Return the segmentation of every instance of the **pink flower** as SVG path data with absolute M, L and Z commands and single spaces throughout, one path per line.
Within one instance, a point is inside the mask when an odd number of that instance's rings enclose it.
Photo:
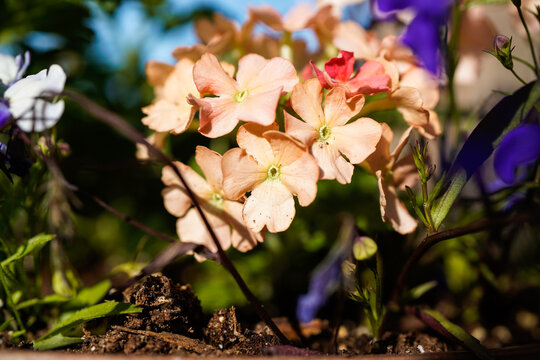
M 399 200 L 396 189 L 405 189 L 405 186 L 413 186 L 418 180 L 418 173 L 411 154 L 405 157 L 398 159 L 401 152 L 407 143 L 412 127 L 405 131 L 394 151 L 390 154 L 390 143 L 392 142 L 393 132 L 387 124 L 382 123 L 382 135 L 375 152 L 366 159 L 366 163 L 370 171 L 377 177 L 380 194 L 380 210 L 383 221 L 389 221 L 393 228 L 399 233 L 404 234 L 413 232 L 417 226 L 417 222 L 409 213 L 403 203 Z
M 370 60 L 362 65 L 356 75 L 353 76 L 355 58 L 351 52 L 341 50 L 339 55 L 329 60 L 325 65 L 325 73 L 318 69 L 311 60 L 311 64 L 319 80 L 324 88 L 328 89 L 339 86 L 344 88 L 348 97 L 358 94 L 372 95 L 390 90 L 389 84 L 390 78 L 385 72 L 384 66 L 379 62 L 375 60 Z
M 347 99 L 344 88 L 340 87 L 334 88 L 326 95 L 324 109 L 322 105 L 323 95 L 323 89 L 318 79 L 311 79 L 296 85 L 292 92 L 291 99 L 292 108 L 304 120 L 302 121 L 285 112 L 285 128 L 287 133 L 300 140 L 308 147 L 320 166 L 320 179 L 337 179 L 341 184 L 350 183 L 354 168 L 353 164 L 361 163 L 373 152 L 381 136 L 381 126 L 375 121 L 369 118 L 361 118 L 347 124 L 351 117 L 359 113 L 365 101 L 363 95 L 357 95 Z
M 157 99 L 153 104 L 145 107 L 142 110 L 147 116 L 142 119 L 143 124 L 158 132 L 170 132 L 174 134 L 178 134 L 184 132 L 191 123 L 196 111 L 187 101 L 188 94 L 199 94 L 192 79 L 192 75 L 194 63 L 188 59 L 182 59 L 176 64 L 172 70 L 165 64 L 150 62 L 146 69 L 150 83 L 155 84 Z
M 274 122 L 276 109 L 280 96 L 291 90 L 298 81 L 295 68 L 288 60 L 278 57 L 267 60 L 256 54 L 248 54 L 239 60 L 238 71 L 235 80 L 225 71 L 214 55 L 207 53 L 196 63 L 193 72 L 193 78 L 199 92 L 203 95 L 215 95 L 215 97 L 208 97 L 199 99 L 193 96 L 189 97 L 191 103 L 200 107 L 200 123 L 199 132 L 206 136 L 213 138 L 227 134 L 235 128 L 239 121 L 252 122 L 267 126 Z
M 306 151 L 305 147 L 286 134 L 276 131 L 277 124 L 267 127 L 263 127 L 257 124 L 245 124 L 238 130 L 237 141 L 240 147 L 232 149 L 224 154 L 222 166 L 224 177 L 224 192 L 230 199 L 238 199 L 243 197 L 246 192 L 251 192 L 244 205 L 243 212 L 243 217 L 247 226 L 256 232 L 260 231 L 266 226 L 269 232 L 276 232 L 285 231 L 290 225 L 295 215 L 295 208 L 293 195 L 296 195 L 301 206 L 307 206 L 314 200 L 317 191 L 318 167 L 312 156 Z
M 241 251 L 246 251 L 254 247 L 259 242 L 263 242 L 262 234 L 253 232 L 246 227 L 242 218 L 242 203 L 225 195 L 222 188 L 223 182 L 223 176 L 221 168 L 222 155 L 199 145 L 196 149 L 195 159 L 205 176 L 206 180 L 189 167 L 180 162 L 174 163 L 182 173 L 186 181 L 197 197 L 205 215 L 212 226 L 224 250 L 232 246 Z M 217 249 L 197 210 L 193 207 L 184 187 L 174 172 L 170 167 L 164 167 L 162 174 L 162 181 L 167 186 L 162 192 L 166 209 L 173 215 L 179 217 L 177 224 L 177 232 L 181 241 L 191 242 L 203 245 L 213 252 L 217 252 Z

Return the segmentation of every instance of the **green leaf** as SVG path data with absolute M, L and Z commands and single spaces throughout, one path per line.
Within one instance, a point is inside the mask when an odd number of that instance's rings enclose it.
M 419 285 L 415 287 L 410 290 L 410 294 L 412 299 L 418 299 L 423 295 L 436 286 L 437 286 L 437 282 L 435 281 L 430 281 Z
M 58 348 L 64 347 L 75 344 L 80 343 L 83 341 L 81 337 L 67 337 L 60 334 L 58 334 L 50 338 L 43 340 L 38 340 L 33 342 L 33 346 L 34 350 L 39 350 L 41 351 L 46 350 L 50 350 Z
M 420 318 L 425 324 L 442 335 L 452 340 L 457 342 L 475 354 L 479 359 L 486 360 L 490 360 L 492 359 L 486 348 L 481 345 L 479 341 L 457 325 L 448 320 L 441 314 L 435 310 L 414 308 L 414 311 L 416 316 Z
M 19 310 L 30 307 L 40 305 L 58 304 L 68 302 L 69 298 L 64 297 L 57 294 L 52 294 L 40 299 L 39 298 L 35 298 L 27 300 L 16 305 L 16 309 Z
M 493 152 L 507 132 L 518 126 L 523 119 L 540 99 L 540 81 L 534 81 L 517 90 L 514 94 L 503 98 L 495 107 L 491 109 L 473 131 L 458 154 L 447 175 L 442 195 L 436 199 L 432 208 L 432 217 L 435 229 L 439 227 L 463 188 L 469 179 Z
M 27 255 L 36 250 L 48 242 L 54 239 L 55 235 L 43 234 L 39 234 L 29 240 L 24 244 L 19 247 L 15 253 L 8 258 L 2 261 L 0 265 L 6 266 L 23 258 Z
M 91 287 L 84 288 L 71 300 L 66 304 L 66 308 L 80 308 L 97 304 L 100 301 L 105 297 L 111 286 L 110 280 L 104 280 Z
M 87 322 L 91 320 L 108 316 L 115 315 L 135 313 L 140 311 L 141 309 L 135 305 L 110 301 L 91 306 L 83 309 L 76 312 L 67 319 L 57 324 L 47 333 L 37 340 L 40 341 L 50 338 L 65 331 Z

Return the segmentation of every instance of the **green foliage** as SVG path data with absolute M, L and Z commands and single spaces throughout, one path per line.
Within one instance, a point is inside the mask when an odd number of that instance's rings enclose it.
M 1 267 L 6 267 L 22 259 L 26 256 L 37 250 L 50 241 L 55 238 L 55 235 L 40 234 L 30 239 L 24 244 L 19 247 L 15 253 L 0 263 Z
M 59 335 L 91 320 L 109 316 L 134 313 L 139 312 L 141 309 L 131 304 L 121 303 L 111 301 L 87 307 L 79 310 L 66 319 L 55 325 L 44 335 L 35 341 L 33 343 L 35 349 L 44 350 L 51 349 L 55 347 L 67 345 L 69 343 L 73 343 L 74 338 L 61 336 L 53 339 L 53 337 Z
M 466 348 L 473 352 L 479 359 L 486 360 L 490 360 L 492 358 L 486 349 L 481 345 L 479 341 L 457 325 L 448 320 L 441 314 L 437 311 L 429 309 L 417 309 L 417 315 L 430 327 L 442 335 L 457 341 Z

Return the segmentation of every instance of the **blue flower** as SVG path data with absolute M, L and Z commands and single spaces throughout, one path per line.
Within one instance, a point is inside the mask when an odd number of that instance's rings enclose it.
M 450 6 L 453 0 L 378 0 L 378 7 L 381 12 L 390 12 L 402 10 L 410 8 L 415 12 L 416 16 L 407 28 L 401 39 L 403 43 L 410 47 L 431 73 L 436 74 L 440 73 L 441 64 L 442 30 L 447 23 L 450 12 Z
M 501 141 L 494 155 L 494 168 L 497 174 L 502 180 L 508 184 L 512 184 L 515 178 L 516 172 L 520 167 L 533 163 L 540 158 L 540 124 L 526 124 L 518 127 L 508 133 Z

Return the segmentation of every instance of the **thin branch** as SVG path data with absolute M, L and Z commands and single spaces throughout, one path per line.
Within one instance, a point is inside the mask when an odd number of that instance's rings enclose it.
M 493 228 L 503 227 L 509 224 L 525 222 L 534 218 L 539 215 L 536 213 L 519 213 L 515 215 L 504 217 L 494 217 L 480 220 L 464 226 L 446 231 L 435 233 L 426 237 L 413 252 L 401 270 L 395 286 L 390 303 L 397 304 L 402 287 L 410 269 L 430 248 L 440 242 L 468 234 L 476 233 Z
M 264 307 L 250 290 L 237 270 L 223 249 L 214 231 L 201 207 L 198 199 L 185 180 L 182 174 L 169 157 L 148 142 L 144 136 L 119 116 L 111 112 L 90 100 L 83 95 L 72 91 L 65 90 L 62 94 L 68 96 L 82 107 L 97 119 L 114 128 L 131 141 L 145 145 L 149 153 L 161 162 L 171 167 L 184 187 L 188 196 L 192 202 L 203 221 L 218 251 L 219 261 L 231 274 L 246 297 L 255 308 L 256 311 L 261 318 L 280 340 L 283 344 L 289 344 L 289 340 L 282 333 L 265 310 Z
M 168 242 L 171 243 L 176 243 L 179 241 L 171 237 L 158 231 L 139 222 L 133 219 L 114 208 L 108 204 L 98 197 L 93 195 L 87 194 L 89 196 L 99 205 L 103 208 L 119 218 L 125 222 L 153 236 Z

